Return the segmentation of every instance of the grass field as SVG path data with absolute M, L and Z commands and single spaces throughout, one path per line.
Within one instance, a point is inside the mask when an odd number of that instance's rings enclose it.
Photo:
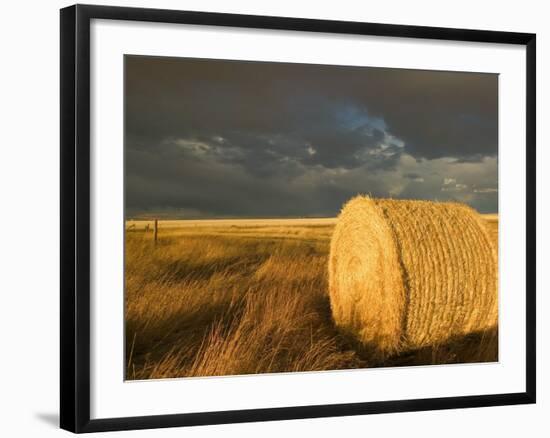
M 327 289 L 327 263 L 330 239 L 336 219 L 207 220 L 160 221 L 158 243 L 153 242 L 152 221 L 126 221 L 126 281 L 125 299 L 127 379 L 143 379 L 326 370 L 372 367 L 490 361 L 496 360 L 498 351 L 497 333 L 486 333 L 482 336 L 474 335 L 415 351 L 407 351 L 382 363 L 373 361 L 355 340 L 346 337 L 337 331 L 333 323 Z M 485 218 L 492 237 L 498 239 L 498 216 L 490 215 Z

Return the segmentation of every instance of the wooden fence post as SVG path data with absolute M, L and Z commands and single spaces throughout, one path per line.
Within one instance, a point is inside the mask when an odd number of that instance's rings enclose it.
M 158 221 L 156 218 L 154 221 L 154 242 L 156 245 L 158 238 Z

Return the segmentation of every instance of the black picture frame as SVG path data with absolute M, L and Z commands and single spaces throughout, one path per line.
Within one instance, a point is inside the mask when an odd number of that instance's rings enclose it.
M 536 34 L 337 21 L 136 8 L 81 5 L 75 5 L 60 10 L 60 24 L 61 160 L 61 266 L 60 315 L 61 319 L 60 372 L 60 427 L 76 433 L 184 426 L 371 414 L 536 403 L 535 263 L 536 251 L 535 203 L 536 81 Z M 527 149 L 526 272 L 526 391 L 515 393 L 356 403 L 210 412 L 116 418 L 90 419 L 90 140 L 90 23 L 92 19 L 125 20 L 164 23 L 171 23 L 331 33 L 512 44 L 526 46 L 526 145 Z

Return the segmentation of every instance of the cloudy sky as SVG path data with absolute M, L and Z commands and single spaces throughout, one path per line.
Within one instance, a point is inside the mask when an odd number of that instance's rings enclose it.
M 268 217 L 335 216 L 346 200 L 359 193 L 398 198 L 463 201 L 482 212 L 497 212 L 498 204 L 498 76 L 491 74 L 464 73 L 317 65 L 125 56 L 125 174 L 126 216 L 131 217 L 155 215 L 169 217 Z

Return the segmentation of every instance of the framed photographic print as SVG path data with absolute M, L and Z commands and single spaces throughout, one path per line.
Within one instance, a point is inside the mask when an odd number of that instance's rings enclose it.
M 194 12 L 78 5 L 61 9 L 61 427 L 74 432 L 87 432 L 535 403 L 535 34 Z

